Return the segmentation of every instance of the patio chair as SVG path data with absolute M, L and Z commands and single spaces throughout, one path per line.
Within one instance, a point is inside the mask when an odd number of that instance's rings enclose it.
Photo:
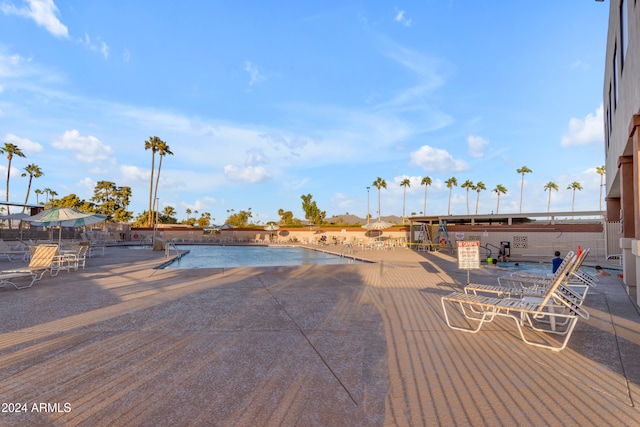
M 0 257 L 5 257 L 9 262 L 18 261 L 27 261 L 29 258 L 29 251 L 27 246 L 21 242 L 19 242 L 15 245 L 11 246 L 7 242 L 0 239 Z
M 14 286 L 17 289 L 24 289 L 32 286 L 34 282 L 39 281 L 47 270 L 53 276 L 58 275 L 58 270 L 54 265 L 54 260 L 58 253 L 58 245 L 39 245 L 34 247 L 31 255 L 31 259 L 27 267 L 19 269 L 6 270 L 0 271 L 0 287 L 4 287 L 9 284 Z M 20 278 L 26 278 L 31 276 L 31 282 L 25 285 L 19 286 L 12 280 Z
M 575 256 L 571 250 L 567 255 L 554 274 L 550 276 L 532 275 L 519 275 L 515 274 L 498 278 L 499 285 L 469 284 L 465 287 L 465 293 L 482 294 L 488 293 L 503 297 L 541 296 L 545 294 L 549 286 L 551 286 L 557 278 L 567 276 L 566 286 L 571 293 L 583 302 L 591 286 L 595 288 L 597 280 L 591 276 L 579 270 L 585 258 L 588 256 L 590 249 L 585 249 L 571 266 L 568 262 Z
M 441 298 L 445 320 L 448 326 L 452 329 L 470 333 L 478 333 L 484 324 L 492 322 L 496 317 L 504 317 L 514 320 L 521 338 L 526 344 L 555 351 L 559 351 L 565 348 L 571 336 L 579 317 L 589 319 L 589 313 L 581 307 L 582 303 L 565 284 L 567 276 L 561 275 L 555 279 L 542 296 L 536 297 L 526 296 L 518 298 L 508 297 L 491 297 L 462 292 L 454 292 Z M 564 336 L 564 340 L 555 344 L 544 341 L 534 341 L 525 337 L 525 327 L 534 331 Z M 458 307 L 459 311 L 456 320 L 461 324 L 454 324 L 446 307 Z M 477 322 L 477 327 L 473 327 L 473 322 Z

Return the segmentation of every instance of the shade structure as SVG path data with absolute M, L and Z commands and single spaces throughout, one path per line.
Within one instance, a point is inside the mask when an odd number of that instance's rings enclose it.
M 377 220 L 377 221 L 366 224 L 361 227 L 364 228 L 368 230 L 383 230 L 389 228 L 393 226 L 393 224 L 385 221 L 379 220 Z
M 78 227 L 90 225 L 105 221 L 107 217 L 104 215 L 84 212 L 71 208 L 53 208 L 39 213 L 39 214 L 32 216 L 28 221 L 32 224 L 38 226 L 60 226 L 59 243 L 61 243 L 61 227 Z
M 59 223 L 63 221 L 80 219 L 97 215 L 93 213 L 83 212 L 73 208 L 53 208 L 51 209 L 45 210 L 31 217 L 28 221 L 37 225 L 60 225 Z M 41 224 L 46 222 L 50 222 L 53 224 Z
M 280 227 L 278 225 L 274 224 L 269 224 L 264 227 L 265 232 L 266 231 L 274 231 L 279 229 Z

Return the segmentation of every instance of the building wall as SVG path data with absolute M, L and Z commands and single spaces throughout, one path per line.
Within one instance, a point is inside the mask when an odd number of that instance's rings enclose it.
M 624 262 L 624 280 L 630 294 L 640 297 L 637 292 L 640 269 L 640 183 L 638 145 L 640 129 L 640 4 L 635 0 L 610 0 L 609 21 L 603 91 L 605 130 L 607 213 L 609 221 L 621 220 L 623 237 L 619 240 Z M 626 48 L 622 28 L 627 28 Z M 621 10 L 626 11 L 626 22 Z

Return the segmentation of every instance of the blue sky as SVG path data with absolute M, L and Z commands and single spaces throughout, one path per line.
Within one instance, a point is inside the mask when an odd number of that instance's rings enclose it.
M 158 195 L 161 208 L 171 204 L 183 220 L 186 209 L 208 212 L 221 224 L 230 210 L 252 209 L 255 222 L 278 220 L 277 209 L 289 210 L 302 219 L 301 195 L 310 193 L 327 216 L 349 213 L 364 217 L 367 212 L 367 188 L 380 176 L 388 183 L 381 193 L 381 215 L 402 215 L 404 189 L 399 183 L 408 177 L 412 185 L 406 189 L 406 214 L 423 212 L 425 187 L 419 184 L 425 175 L 434 181 L 427 191 L 427 214 L 446 214 L 450 191 L 443 182 L 454 176 L 458 181 L 451 198 L 451 214 L 467 214 L 466 191 L 459 186 L 467 180 L 484 182 L 488 190 L 480 192 L 478 213 L 490 213 L 497 208 L 496 184 L 509 190 L 500 197 L 500 213 L 519 212 L 521 175 L 515 171 L 525 165 L 534 172 L 525 174 L 523 212 L 547 211 L 546 182 L 555 181 L 560 191 L 552 192 L 551 211 L 570 211 L 573 192 L 566 187 L 576 180 L 584 188 L 575 195 L 575 210 L 599 210 L 600 177 L 594 168 L 604 165 L 602 91 L 609 3 L 584 0 L 522 2 L 451 0 L 408 2 L 328 0 L 321 2 L 122 1 L 0 0 L 0 143 L 14 143 L 28 156 L 12 160 L 10 201 L 24 201 L 28 179 L 19 177 L 25 166 L 34 162 L 46 175 L 34 181 L 30 202 L 35 202 L 34 189 L 51 188 L 61 197 L 73 193 L 90 200 L 96 182 L 104 180 L 133 188 L 131 209 L 135 216 L 148 208 L 151 153 L 144 150 L 144 141 L 155 135 L 167 142 L 174 155 L 164 158 Z M 377 216 L 377 189 L 370 188 L 370 214 Z M 477 193 L 469 193 L 469 210 L 474 214 Z M 7 162 L 0 159 L 0 176 L 6 176 Z

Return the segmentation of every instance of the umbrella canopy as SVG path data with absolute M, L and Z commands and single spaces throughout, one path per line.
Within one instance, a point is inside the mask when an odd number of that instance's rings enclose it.
M 0 220 L 23 220 L 27 218 L 30 218 L 30 215 L 25 213 L 14 213 L 12 214 L 0 216 Z
M 377 221 L 366 224 L 361 227 L 364 228 L 368 230 L 383 230 L 387 228 L 389 228 L 393 226 L 394 225 L 386 221 L 378 220 Z
M 59 223 L 63 221 L 79 219 L 96 215 L 97 214 L 91 213 L 83 212 L 73 208 L 53 208 L 51 209 L 45 210 L 36 215 L 32 216 L 29 221 L 30 222 L 36 225 L 45 225 L 41 223 L 47 222 L 52 223 L 46 225 L 60 225 Z
M 60 226 L 59 243 L 61 242 L 61 227 L 79 227 L 98 223 L 106 220 L 106 216 L 98 214 L 84 212 L 71 208 L 54 208 L 43 211 L 38 214 L 31 217 L 28 221 L 32 224 L 38 226 Z
M 274 224 L 269 224 L 264 227 L 264 230 L 269 231 L 274 231 L 279 229 L 280 227 L 278 225 Z
M 42 222 L 40 221 L 36 222 L 32 222 L 36 225 L 47 226 L 75 227 L 79 227 L 91 225 L 107 220 L 107 215 L 93 214 L 90 216 L 75 219 L 71 219 L 62 221 L 50 221 Z

